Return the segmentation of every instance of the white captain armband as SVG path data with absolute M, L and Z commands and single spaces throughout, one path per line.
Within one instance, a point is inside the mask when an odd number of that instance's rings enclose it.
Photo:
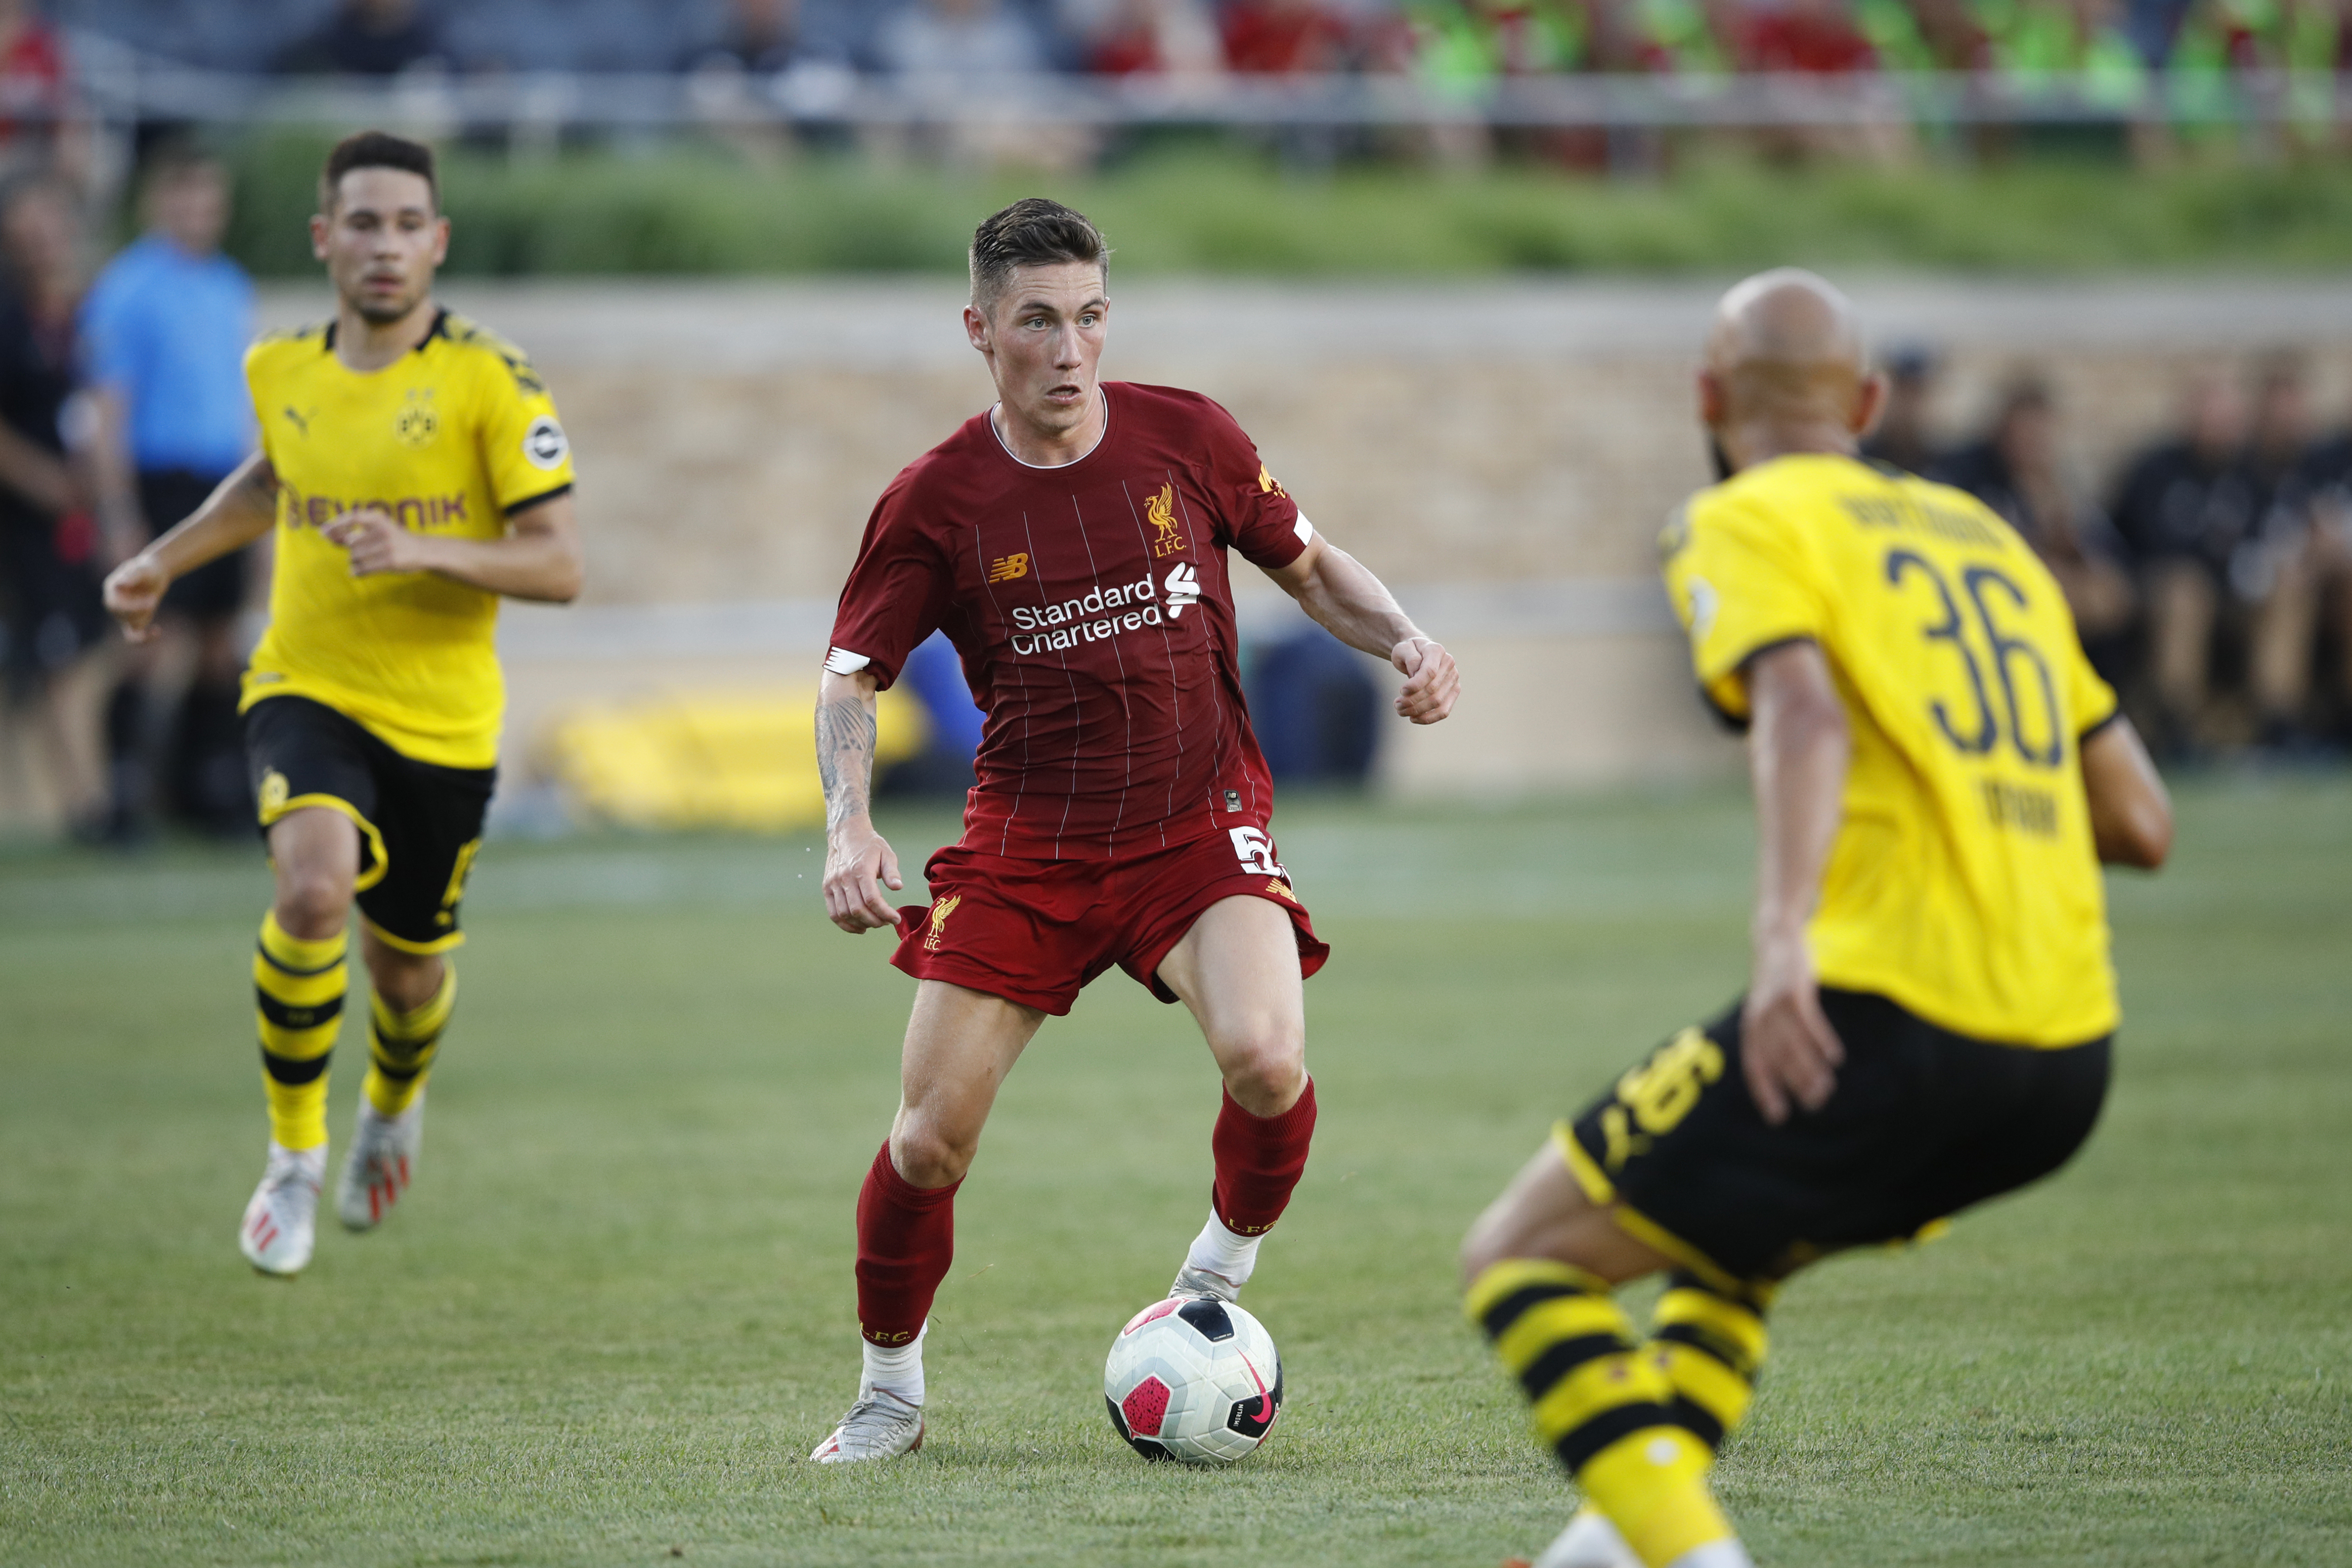
M 866 668 L 871 661 L 869 656 L 858 654 L 838 647 L 832 647 L 824 663 L 824 669 L 836 675 L 848 676 Z
M 1314 529 L 1306 515 L 1302 512 L 1297 515 L 1294 531 L 1302 544 L 1310 542 L 1314 533 Z

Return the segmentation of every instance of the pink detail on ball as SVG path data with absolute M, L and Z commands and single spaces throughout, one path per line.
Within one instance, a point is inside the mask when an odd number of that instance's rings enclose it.
M 1122 1403 L 1121 1408 L 1132 1433 L 1137 1436 L 1155 1436 L 1159 1435 L 1171 1399 L 1171 1391 L 1158 1377 L 1150 1376 L 1132 1389 Z
M 1170 1298 L 1155 1303 L 1140 1311 L 1129 1321 L 1121 1331 L 1121 1337 L 1130 1334 L 1144 1325 L 1178 1310 L 1183 1304 L 1181 1298 Z

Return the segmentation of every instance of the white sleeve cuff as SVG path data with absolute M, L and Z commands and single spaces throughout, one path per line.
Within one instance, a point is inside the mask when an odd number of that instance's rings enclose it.
M 833 647 L 824 663 L 825 670 L 837 675 L 846 676 L 864 669 L 871 662 L 869 656 L 858 654 L 838 647 Z
M 1310 542 L 1314 532 L 1314 528 L 1302 511 L 1297 517 L 1294 531 L 1303 545 Z

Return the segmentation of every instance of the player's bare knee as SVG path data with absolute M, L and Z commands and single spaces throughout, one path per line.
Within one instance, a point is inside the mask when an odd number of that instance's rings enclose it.
M 439 991 L 444 971 L 444 961 L 437 955 L 421 955 L 402 952 L 379 943 L 371 943 L 366 957 L 373 988 L 390 1005 L 400 1012 L 410 1012 L 429 1003 Z
M 1219 1043 L 1218 1054 L 1227 1093 L 1245 1110 L 1259 1116 L 1279 1115 L 1297 1102 L 1306 1085 L 1303 1027 L 1268 1020 L 1254 1027 L 1227 1035 Z
M 298 940 L 312 941 L 327 939 L 343 930 L 352 895 L 351 880 L 331 868 L 298 866 L 280 867 L 275 907 L 278 926 Z
M 965 1175 L 977 1152 L 977 1133 L 968 1138 L 954 1137 L 924 1121 L 907 1120 L 892 1132 L 890 1146 L 893 1167 L 911 1185 L 924 1190 L 951 1185 Z

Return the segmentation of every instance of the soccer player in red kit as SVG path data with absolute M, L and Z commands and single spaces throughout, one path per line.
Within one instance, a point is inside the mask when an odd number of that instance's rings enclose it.
M 1242 700 L 1227 551 L 1238 550 L 1345 643 L 1391 661 L 1405 677 L 1396 710 L 1417 724 L 1444 719 L 1459 689 L 1452 658 L 1415 627 L 1372 574 L 1317 533 L 1225 410 L 1196 393 L 1097 379 L 1108 317 L 1106 244 L 1086 217 L 1056 203 L 1029 198 L 991 216 L 974 235 L 967 334 L 992 371 L 1000 401 L 899 474 L 875 509 L 841 601 L 817 710 L 817 751 L 828 804 L 827 915 L 847 932 L 897 927 L 896 964 L 919 981 L 902 1054 L 902 1102 L 858 1197 L 856 1278 L 865 1360 L 856 1403 L 811 1458 L 828 1463 L 891 1458 L 923 1438 L 922 1333 L 952 1255 L 952 1205 L 1000 1084 L 1046 1016 L 1066 1014 L 1080 988 L 1114 965 L 1195 1016 L 1224 1080 L 1214 1131 L 1212 1212 L 1170 1292 L 1234 1300 L 1304 1169 L 1317 1109 L 1304 1058 L 1303 982 L 1327 957 L 1269 837 L 1272 787 Z M 946 630 L 987 719 L 961 839 L 927 863 L 931 906 L 895 910 L 884 891 L 903 887 L 896 858 L 868 817 L 877 694 L 934 629 Z

